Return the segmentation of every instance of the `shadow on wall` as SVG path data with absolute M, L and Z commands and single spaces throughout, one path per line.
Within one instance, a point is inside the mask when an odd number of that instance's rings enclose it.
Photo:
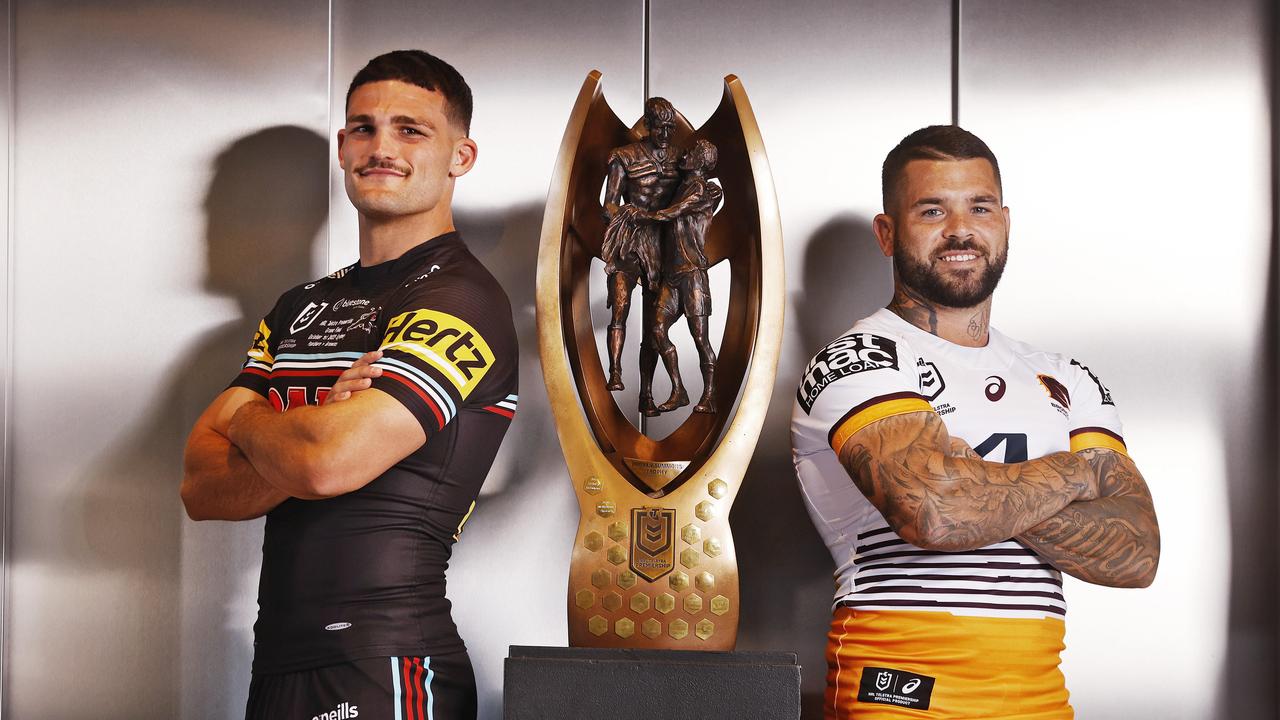
M 164 387 L 145 422 L 122 432 L 122 440 L 93 465 L 97 470 L 85 479 L 80 522 L 65 522 L 68 533 L 83 527 L 88 549 L 80 561 L 94 571 L 143 576 L 151 591 L 134 593 L 127 604 L 89 603 L 84 617 L 85 633 L 63 633 L 82 642 L 74 656 L 132 658 L 130 662 L 104 663 L 77 681 L 77 706 L 96 717 L 133 717 L 124 708 L 146 708 L 158 717 L 237 717 L 243 713 L 252 649 L 246 626 L 254 617 L 262 523 L 192 523 L 185 518 L 178 495 L 184 439 L 199 412 L 234 378 L 259 319 L 284 289 L 311 279 L 311 247 L 327 218 L 328 141 L 313 131 L 281 125 L 236 140 L 217 156 L 205 201 L 207 267 L 205 289 L 236 301 L 240 317 L 208 330 L 186 349 L 168 348 L 158 338 L 156 381 Z M 104 708 L 121 708 L 120 715 Z
M 1250 378 L 1227 384 L 1220 413 L 1229 426 L 1225 433 L 1230 525 L 1231 561 L 1228 619 L 1227 655 L 1219 688 L 1220 703 L 1229 718 L 1275 717 L 1280 701 L 1276 691 L 1280 662 L 1277 644 L 1280 638 L 1276 609 L 1280 565 L 1273 528 L 1279 505 L 1276 440 L 1280 431 L 1280 383 L 1276 382 L 1280 363 L 1277 328 L 1280 299 L 1280 161 L 1273 152 L 1270 171 L 1272 206 L 1269 266 L 1257 355 Z M 1280 148 L 1280 10 L 1272 3 L 1268 14 L 1272 31 L 1269 49 L 1271 129 L 1272 148 Z
M 576 525 L 577 503 L 565 474 L 565 467 L 541 372 L 535 313 L 536 266 L 544 207 L 539 203 L 526 203 L 491 212 L 455 211 L 455 222 L 470 249 L 496 277 L 510 299 L 520 351 L 519 409 L 484 486 L 476 509 L 456 547 L 449 574 L 455 619 L 469 648 L 477 680 L 480 718 L 502 717 L 503 662 L 509 645 L 519 640 L 505 623 L 497 634 L 485 619 L 510 613 L 509 581 L 488 571 L 494 558 L 511 554 L 512 535 L 519 532 L 521 545 L 547 549 L 556 554 L 545 562 L 535 574 L 546 581 L 541 591 L 561 594 L 560 578 L 566 575 Z M 532 522 L 530 508 L 539 508 Z
M 738 647 L 742 649 L 797 649 L 802 669 L 802 712 L 805 719 L 820 720 L 826 671 L 825 649 L 834 589 L 832 558 L 811 523 L 798 488 L 791 458 L 790 417 L 799 376 L 811 356 L 857 321 L 885 304 L 893 293 L 889 263 L 879 252 L 867 219 L 843 214 L 824 223 L 806 242 L 801 282 L 790 293 L 792 315 L 799 327 L 787 334 L 799 337 L 799 347 L 785 347 L 771 404 L 756 452 L 732 511 L 732 525 L 739 562 L 743 603 Z

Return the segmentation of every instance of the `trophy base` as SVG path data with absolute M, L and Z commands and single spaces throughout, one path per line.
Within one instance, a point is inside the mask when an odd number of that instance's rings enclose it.
M 504 674 L 504 720 L 652 720 L 656 717 L 707 720 L 762 718 L 773 720 L 800 720 L 800 669 L 795 652 L 763 651 L 727 652 L 510 646 Z

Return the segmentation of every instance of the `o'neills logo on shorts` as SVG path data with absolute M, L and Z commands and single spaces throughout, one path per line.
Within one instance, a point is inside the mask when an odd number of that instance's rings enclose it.
M 797 400 L 806 413 L 810 413 L 817 398 L 824 389 L 835 381 L 852 374 L 883 368 L 898 369 L 898 359 L 896 344 L 893 340 L 863 332 L 854 332 L 841 337 L 830 344 L 817 354 L 804 371 L 797 395 Z
M 313 716 L 310 720 L 350 720 L 359 716 L 358 706 L 347 702 L 343 702 L 333 710 Z

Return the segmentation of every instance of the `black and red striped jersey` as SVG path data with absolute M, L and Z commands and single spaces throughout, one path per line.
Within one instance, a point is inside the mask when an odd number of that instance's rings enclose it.
M 381 374 L 371 386 L 401 401 L 422 425 L 428 439 L 421 447 L 358 491 L 321 501 L 289 499 L 267 514 L 255 636 L 254 673 L 286 672 L 374 656 L 427 656 L 463 650 L 445 595 L 445 573 L 451 549 L 470 513 L 517 406 L 518 350 L 509 301 L 496 280 L 470 252 L 456 232 L 420 244 L 397 259 L 367 267 L 356 264 L 286 292 L 259 325 L 240 375 L 232 382 L 267 397 L 278 410 L 321 403 L 338 375 L 368 350 L 382 349 Z

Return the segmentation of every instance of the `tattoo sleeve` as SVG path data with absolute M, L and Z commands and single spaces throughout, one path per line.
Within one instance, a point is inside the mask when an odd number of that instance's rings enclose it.
M 938 550 L 970 550 L 1015 537 L 1055 516 L 1077 497 L 1095 497 L 1096 479 L 1085 458 L 1064 451 L 1022 463 L 1008 464 L 985 462 L 970 452 L 955 454 L 943 421 L 931 412 L 914 412 L 881 419 L 858 431 L 844 443 L 839 457 L 856 484 L 903 539 L 919 547 Z
M 1151 496 L 1145 482 L 1133 461 L 1125 455 L 1105 449 L 1078 452 L 1093 467 L 1099 479 L 1099 499 L 1074 502 L 1055 515 L 1019 535 L 1017 539 L 1060 570 L 1088 582 L 1116 587 L 1146 587 L 1154 579 L 1160 555 L 1160 536 Z

